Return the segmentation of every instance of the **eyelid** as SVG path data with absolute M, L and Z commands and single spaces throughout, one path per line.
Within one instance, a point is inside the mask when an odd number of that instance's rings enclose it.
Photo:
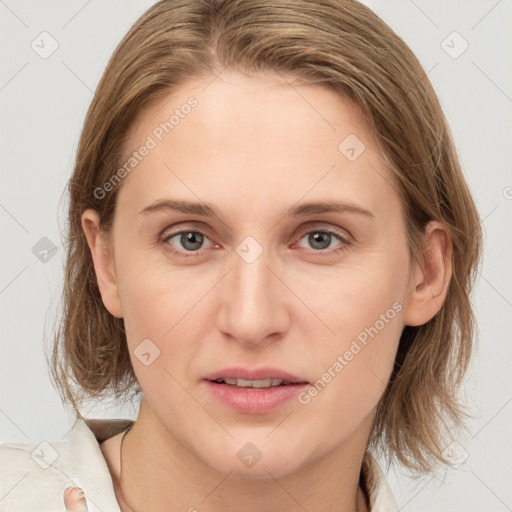
M 315 232 L 320 232 L 329 233 L 339 238 L 341 242 L 347 245 L 354 243 L 352 235 L 345 229 L 325 225 L 325 221 L 313 221 L 301 226 L 289 239 L 287 243 L 294 240 L 298 242 L 306 235 Z M 168 239 L 187 232 L 193 232 L 198 233 L 209 239 L 213 245 L 218 245 L 208 233 L 209 229 L 203 229 L 193 225 L 184 225 L 179 224 L 171 228 L 166 228 L 158 238 L 161 242 L 166 242 Z M 175 248 L 176 252 L 189 255 L 197 255 L 207 249 L 202 248 L 197 251 L 183 251 Z M 316 251 L 321 252 L 329 253 L 327 251 Z
M 302 237 L 306 234 L 316 231 L 321 232 L 326 232 L 337 235 L 342 239 L 347 242 L 354 242 L 354 238 L 348 230 L 328 225 L 324 222 L 314 221 L 301 227 L 298 231 L 298 233 L 293 235 L 292 239 L 298 237 Z
M 173 236 L 185 232 L 197 232 L 211 239 L 213 238 L 210 235 L 210 229 L 207 227 L 202 227 L 206 224 L 204 222 L 194 221 L 188 222 L 178 223 L 170 227 L 169 226 L 162 230 L 158 238 L 165 238 Z
M 319 231 L 324 231 L 336 234 L 345 239 L 354 241 L 353 237 L 349 231 L 345 229 L 328 225 L 325 221 L 312 221 L 303 225 L 290 236 L 288 240 L 288 243 L 298 236 L 302 236 L 316 229 Z M 163 230 L 160 237 L 166 237 L 175 235 L 185 231 L 191 231 L 198 232 L 211 239 L 208 228 L 197 227 L 197 224 L 204 224 L 203 222 L 193 221 L 192 224 L 180 223 L 172 227 L 168 227 Z

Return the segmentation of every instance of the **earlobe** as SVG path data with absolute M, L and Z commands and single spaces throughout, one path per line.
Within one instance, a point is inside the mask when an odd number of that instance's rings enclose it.
M 412 271 L 414 276 L 410 286 L 403 318 L 404 325 L 417 326 L 425 324 L 439 312 L 446 298 L 452 274 L 452 245 L 448 230 L 441 222 L 433 221 L 427 226 L 424 239 L 423 252 L 424 263 L 414 262 Z
M 115 272 L 113 258 L 111 251 L 106 242 L 104 235 L 100 230 L 98 213 L 92 209 L 87 209 L 82 216 L 82 225 L 92 257 L 97 281 L 104 305 L 111 314 L 118 318 L 122 318 L 123 316 Z

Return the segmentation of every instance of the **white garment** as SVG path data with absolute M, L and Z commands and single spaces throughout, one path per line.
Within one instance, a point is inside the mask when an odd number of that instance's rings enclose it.
M 78 487 L 84 491 L 89 512 L 121 512 L 114 493 L 111 476 L 100 448 L 100 442 L 124 430 L 134 422 L 130 420 L 116 420 L 78 419 L 75 424 L 68 439 L 53 443 L 44 442 L 34 445 L 0 443 L 0 512 L 66 512 L 63 497 L 64 490 L 71 486 Z M 371 512 L 398 512 L 398 508 L 382 471 L 369 451 L 363 465 L 363 471 L 368 480 L 373 483 L 369 490 Z

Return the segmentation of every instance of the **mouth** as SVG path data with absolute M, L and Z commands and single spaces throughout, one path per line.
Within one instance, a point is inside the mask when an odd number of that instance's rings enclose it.
M 222 384 L 234 388 L 242 388 L 265 389 L 286 386 L 297 386 L 307 384 L 307 381 L 295 382 L 289 381 L 277 378 L 269 378 L 265 379 L 249 380 L 237 378 L 218 378 L 214 380 L 206 379 L 210 382 L 218 384 Z
M 216 378 L 203 379 L 209 392 L 222 405 L 242 414 L 257 415 L 269 413 L 293 401 L 310 383 L 303 381 L 294 381 L 273 377 L 261 379 L 247 379 L 215 376 Z
M 256 415 L 269 413 L 292 402 L 309 384 L 306 380 L 279 368 L 269 366 L 254 368 L 235 366 L 214 372 L 203 377 L 209 393 L 221 404 L 239 413 L 245 414 Z
M 297 376 L 289 372 L 276 367 L 264 366 L 266 367 L 252 368 L 239 366 L 235 366 L 216 371 L 202 377 L 209 382 L 240 388 L 247 388 L 264 389 L 273 387 L 288 386 L 292 386 L 300 384 L 309 384 L 306 379 Z

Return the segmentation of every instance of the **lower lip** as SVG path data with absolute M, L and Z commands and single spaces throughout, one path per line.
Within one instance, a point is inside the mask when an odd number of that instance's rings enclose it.
M 267 388 L 249 388 L 237 387 L 205 380 L 206 384 L 213 395 L 222 402 L 241 413 L 254 414 L 260 414 L 269 412 L 275 409 L 294 398 L 309 385 L 306 383 L 278 386 Z

